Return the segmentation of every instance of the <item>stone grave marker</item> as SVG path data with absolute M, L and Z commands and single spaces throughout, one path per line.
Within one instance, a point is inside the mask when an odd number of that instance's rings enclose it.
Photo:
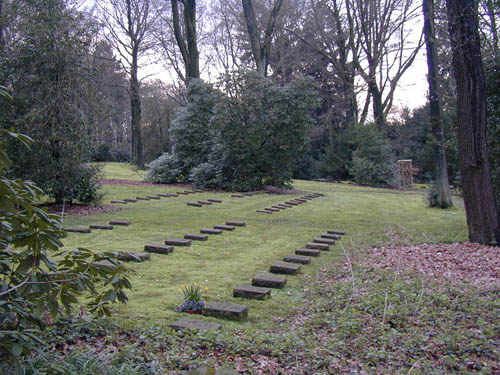
M 165 245 L 151 244 L 147 244 L 144 248 L 146 252 L 161 254 L 168 254 L 174 251 L 174 247 L 172 246 Z
M 151 199 L 160 200 L 160 197 L 158 196 L 148 195 L 147 198 Z
M 127 226 L 128 226 L 132 224 L 130 221 L 120 220 L 110 220 L 109 223 L 109 225 Z
M 187 202 L 186 205 L 189 206 L 197 207 L 201 207 L 204 206 L 200 203 L 196 202 Z
M 329 245 L 327 244 L 317 243 L 313 242 L 311 243 L 307 243 L 306 246 L 307 249 L 313 249 L 322 250 L 326 251 L 329 250 Z
M 322 237 L 318 238 L 314 238 L 312 242 L 325 244 L 332 245 L 335 243 L 335 240 L 326 238 L 321 238 Z
M 340 240 L 340 236 L 339 235 L 324 233 L 320 236 L 323 238 L 335 240 Z
M 137 202 L 137 199 L 131 198 L 126 198 L 123 200 L 130 203 L 134 203 Z
M 108 230 L 113 230 L 113 226 L 108 224 L 93 224 L 89 225 L 90 230 L 91 229 Z
M 88 234 L 86 233 L 91 233 L 91 229 L 90 228 L 78 227 L 70 227 L 64 229 L 68 232 L 75 233 L 83 233 Z
M 298 202 L 290 201 L 286 201 L 285 203 L 289 205 L 296 206 L 300 204 Z
M 187 239 L 178 239 L 175 238 L 171 239 L 167 239 L 165 242 L 166 245 L 175 246 L 190 246 L 191 244 L 191 240 Z
M 126 204 L 128 203 L 124 200 L 112 200 L 109 202 L 113 203 L 118 204 Z
M 308 256 L 294 255 L 288 255 L 283 258 L 283 260 L 286 262 L 302 264 L 308 264 L 310 263 L 310 259 Z
M 267 207 L 263 210 L 274 212 L 279 212 L 280 210 L 281 209 L 269 207 Z
M 177 330 L 185 329 L 208 330 L 208 331 L 212 330 L 216 330 L 221 329 L 222 325 L 218 323 L 201 321 L 200 320 L 196 320 L 185 318 L 178 320 L 170 325 L 173 328 Z
M 257 299 L 262 300 L 267 298 L 271 296 L 271 290 L 267 288 L 253 286 L 251 285 L 241 285 L 233 288 L 233 297 L 237 297 L 251 299 Z
M 172 196 L 172 194 L 162 193 L 158 194 L 159 197 L 163 197 L 167 198 Z
M 221 234 L 224 232 L 220 229 L 202 228 L 200 231 L 201 233 L 206 234 L 212 234 L 216 235 Z
M 184 235 L 184 238 L 187 239 L 199 241 L 204 241 L 208 239 L 208 236 L 204 234 L 189 233 L 189 234 Z
M 252 280 L 252 285 L 254 286 L 274 288 L 283 288 L 288 280 L 285 277 L 279 276 L 274 275 L 266 273 L 260 273 L 262 274 L 257 274 Z
M 142 262 L 150 259 L 150 254 L 143 252 L 127 251 L 123 251 L 125 252 L 118 252 L 117 258 L 122 261 L 129 261 Z
M 222 200 L 218 199 L 210 198 L 206 200 L 213 203 L 222 203 Z
M 240 227 L 245 227 L 246 225 L 246 223 L 245 222 L 237 221 L 226 221 L 226 225 Z
M 237 194 L 232 194 L 231 197 L 243 198 L 246 197 L 242 194 L 235 193 Z
M 280 262 L 274 262 L 270 267 L 270 271 L 271 273 L 284 274 L 288 274 L 292 275 L 297 274 L 300 270 L 300 266 L 296 264 L 294 264 L 278 261 Z
M 223 318 L 233 319 L 240 320 L 246 318 L 248 315 L 248 307 L 243 305 L 235 304 L 224 302 L 206 302 L 202 310 L 202 314 L 206 316 L 211 316 Z
M 233 231 L 235 228 L 234 226 L 228 225 L 214 225 L 214 228 L 217 229 L 229 231 Z
M 91 262 L 91 264 L 98 267 L 109 268 L 117 267 L 118 265 L 115 264 L 108 260 L 103 260 L 99 261 Z
M 271 211 L 261 210 L 256 210 L 256 212 L 269 214 L 273 214 L 272 213 Z
M 295 252 L 295 254 L 299 255 L 308 256 L 313 256 L 317 257 L 320 256 L 321 252 L 320 250 L 312 249 L 297 249 Z
M 207 200 L 200 200 L 197 202 L 203 205 L 210 205 L 213 203 Z
M 345 232 L 337 230 L 328 230 L 327 233 L 337 235 L 345 235 Z
M 147 197 L 136 197 L 137 200 L 141 200 L 148 201 L 151 199 Z

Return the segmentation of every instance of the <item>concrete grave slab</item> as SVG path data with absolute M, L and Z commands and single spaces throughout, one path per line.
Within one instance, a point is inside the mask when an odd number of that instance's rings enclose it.
M 316 257 L 320 256 L 321 252 L 320 250 L 314 249 L 297 249 L 295 252 L 295 254 L 299 255 L 308 256 L 312 256 Z
M 122 261 L 129 261 L 142 262 L 150 259 L 150 254 L 143 252 L 125 251 L 123 252 L 118 252 L 117 258 Z
M 192 330 L 206 330 L 208 331 L 221 329 L 222 325 L 218 323 L 201 321 L 200 320 L 196 320 L 185 318 L 178 320 L 170 325 L 173 328 L 177 330 L 187 329 Z
M 191 240 L 185 239 L 181 239 L 173 238 L 171 239 L 167 239 L 165 242 L 166 245 L 175 246 L 190 246 L 191 244 Z
M 127 226 L 130 226 L 132 223 L 130 221 L 122 220 L 110 220 L 109 223 L 109 225 Z
M 239 285 L 233 289 L 233 297 L 237 297 L 251 299 L 257 299 L 262 300 L 271 297 L 271 290 L 267 288 L 253 286 L 251 285 Z
M 214 225 L 214 228 L 217 229 L 229 231 L 233 231 L 235 228 L 234 226 L 228 225 Z
M 224 302 L 207 302 L 203 308 L 202 313 L 203 315 L 224 318 L 240 320 L 246 318 L 248 315 L 248 307 L 243 305 L 235 304 Z
M 206 234 L 211 234 L 216 235 L 221 234 L 224 232 L 220 229 L 202 228 L 200 231 L 201 233 Z
M 197 202 L 203 205 L 210 205 L 213 203 L 207 200 L 200 200 Z
M 208 239 L 208 236 L 204 234 L 191 233 L 184 235 L 185 240 L 186 239 L 200 241 L 204 241 Z
M 168 254 L 173 252 L 175 247 L 166 245 L 151 244 L 147 244 L 144 248 L 146 252 L 161 254 Z
M 335 240 L 326 238 L 319 237 L 321 238 L 314 238 L 312 242 L 325 244 L 332 245 L 335 243 Z
M 74 233 L 84 233 L 86 234 L 91 233 L 91 229 L 90 228 L 80 227 L 67 227 L 69 228 L 64 228 L 67 232 Z
M 108 230 L 113 230 L 113 226 L 108 224 L 93 224 L 89 225 L 90 230 L 91 229 Z
M 237 221 L 226 221 L 226 225 L 234 226 L 239 227 L 245 227 L 246 225 L 246 223 L 245 222 Z
M 271 273 L 284 274 L 288 274 L 292 275 L 297 274 L 300 270 L 300 266 L 296 264 L 294 264 L 283 262 L 274 262 L 270 267 L 270 271 Z
M 288 255 L 283 258 L 283 259 L 285 262 L 302 264 L 308 264 L 310 263 L 310 259 L 308 256 L 294 255 Z
M 329 230 L 326 232 L 330 234 L 341 235 L 345 235 L 345 232 L 344 231 L 334 230 Z
M 252 280 L 252 285 L 254 286 L 274 288 L 283 288 L 285 285 L 287 281 L 288 280 L 284 277 L 266 273 L 260 273 L 262 274 L 257 274 Z
M 322 250 L 326 251 L 329 250 L 329 245 L 327 244 L 325 244 L 313 242 L 311 243 L 307 243 L 306 246 L 307 249 L 313 249 Z

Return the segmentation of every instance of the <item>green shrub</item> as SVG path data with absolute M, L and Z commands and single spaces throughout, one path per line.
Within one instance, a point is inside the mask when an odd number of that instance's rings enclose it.
M 178 158 L 177 155 L 173 154 L 164 153 L 158 158 L 152 161 L 149 166 L 149 170 L 145 176 L 145 180 L 152 183 L 161 183 L 165 184 L 172 183 L 180 183 L 185 181 L 185 178 L 182 173 L 182 167 L 181 163 Z
M 355 146 L 355 150 L 352 154 L 352 166 L 348 169 L 351 175 L 357 183 L 381 187 L 394 185 L 395 181 L 395 170 L 394 159 L 389 142 L 377 128 L 374 124 L 356 126 L 349 130 L 350 143 Z
M 5 140 L 0 145 L 0 277 L 2 281 L 0 285 L 0 346 L 12 360 L 16 360 L 24 354 L 28 354 L 31 350 L 38 350 L 45 345 L 39 338 L 41 329 L 63 311 L 69 313 L 84 293 L 88 299 L 87 308 L 99 315 L 109 314 L 109 304 L 117 301 L 126 302 L 127 298 L 124 289 L 132 287 L 125 275 L 128 270 L 117 261 L 114 253 L 96 253 L 82 248 L 60 252 L 61 243 L 59 238 L 65 236 L 65 231 L 61 229 L 61 224 L 55 215 L 51 215 L 36 205 L 44 192 L 33 183 L 21 180 L 13 180 L 6 177 L 6 169 L 11 166 L 11 162 L 5 150 Z M 31 139 L 22 135 L 2 131 L 2 134 L 7 134 L 27 145 L 32 143 Z M 105 261 L 112 266 L 105 266 L 95 262 Z

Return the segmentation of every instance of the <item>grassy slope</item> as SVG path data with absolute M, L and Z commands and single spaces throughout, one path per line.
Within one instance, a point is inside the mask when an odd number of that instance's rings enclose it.
M 98 251 L 142 250 L 145 243 L 161 243 L 167 237 L 181 237 L 186 233 L 197 233 L 203 227 L 209 227 L 232 219 L 245 221 L 248 226 L 219 236 L 211 236 L 207 242 L 194 242 L 190 248 L 177 247 L 171 255 L 152 255 L 152 261 L 130 265 L 137 272 L 131 277 L 134 288 L 129 294 L 129 304 L 115 308 L 117 315 L 125 318 L 164 319 L 171 321 L 183 316 L 173 310 L 182 301 L 178 288 L 195 282 L 210 288 L 205 300 L 234 301 L 231 295 L 233 286 L 250 282 L 253 275 L 261 271 L 266 271 L 271 263 L 301 247 L 327 229 L 342 229 L 348 232 L 350 238 L 343 239 L 350 245 L 351 238 L 355 246 L 372 244 L 387 237 L 387 232 L 394 230 L 403 232 L 410 242 L 462 241 L 466 239 L 466 228 L 463 209 L 441 210 L 427 208 L 422 195 L 346 185 L 300 181 L 295 181 L 294 188 L 304 191 L 322 192 L 327 196 L 315 199 L 306 204 L 271 215 L 254 212 L 269 205 L 283 202 L 298 195 L 261 195 L 244 198 L 233 198 L 227 193 L 208 193 L 129 204 L 120 211 L 83 217 L 68 216 L 64 225 L 87 225 L 91 223 L 104 223 L 111 219 L 125 219 L 134 222 L 131 227 L 117 227 L 112 231 L 93 231 L 91 235 L 69 234 L 64 241 L 66 247 L 85 247 Z M 288 287 L 274 292 L 269 301 L 243 301 L 250 309 L 250 319 L 243 323 L 225 323 L 226 328 L 249 328 L 253 325 L 267 324 L 268 317 L 285 315 L 302 301 L 301 286 L 318 270 L 344 257 L 343 250 L 336 245 L 330 253 L 324 253 L 310 265 L 303 266 L 303 275 L 289 277 Z M 104 185 L 105 203 L 115 199 L 183 190 L 175 187 L 150 187 L 126 185 Z M 130 167 L 122 164 L 104 164 L 104 178 L 141 179 Z M 201 208 L 185 206 L 187 201 L 218 197 L 223 203 Z

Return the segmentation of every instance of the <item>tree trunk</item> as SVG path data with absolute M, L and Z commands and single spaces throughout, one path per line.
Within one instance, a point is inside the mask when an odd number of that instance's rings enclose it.
M 199 64 L 199 54 L 197 46 L 196 21 L 196 0 L 186 0 L 184 7 L 184 18 L 186 37 L 187 44 L 188 50 L 188 60 L 186 64 L 186 74 L 188 81 L 191 79 L 200 77 Z
M 196 17 L 196 0 L 187 0 L 183 1 L 184 7 L 183 12 L 183 16 L 185 35 L 183 36 L 181 30 L 178 3 L 179 0 L 171 0 L 173 25 L 174 29 L 174 34 L 184 62 L 185 68 L 185 82 L 187 87 L 191 79 L 196 78 L 200 78 L 199 63 L 199 52 L 197 46 Z
M 452 201 L 448 178 L 447 163 L 444 144 L 445 144 L 444 134 L 442 124 L 439 96 L 438 92 L 437 69 L 437 49 L 435 41 L 434 14 L 434 0 L 423 0 L 424 30 L 424 34 L 427 52 L 428 77 L 430 110 L 430 116 L 432 129 L 433 141 L 432 145 L 435 163 L 435 179 L 437 194 L 436 205 L 444 209 L 452 207 Z
M 385 121 L 384 108 L 382 100 L 382 95 L 377 86 L 374 78 L 373 81 L 368 84 L 369 91 L 372 98 L 372 102 L 373 114 L 375 122 L 379 130 L 385 129 Z
M 261 37 L 257 23 L 252 0 L 242 0 L 242 4 L 250 43 L 257 70 L 263 77 L 267 76 L 267 68 L 268 68 L 271 51 L 272 37 L 279 12 L 283 3 L 283 0 L 275 0 L 274 3 L 273 8 L 269 17 L 266 28 L 263 42 L 261 42 Z
M 141 120 L 141 109 L 140 86 L 138 75 L 137 54 L 133 54 L 132 59 L 130 79 L 130 88 L 131 110 L 132 145 L 133 151 L 133 159 L 136 165 L 140 169 L 145 169 L 144 161 L 142 137 Z
M 3 51 L 6 44 L 4 33 L 4 27 L 3 12 L 4 0 L 0 0 L 0 51 Z
M 461 166 L 463 191 L 467 222 L 469 230 L 469 240 L 484 244 L 500 243 L 500 227 L 492 188 L 490 164 L 488 159 L 486 134 L 487 126 L 487 113 L 484 71 L 481 55 L 478 17 L 476 5 L 474 0 L 446 0 L 450 37 L 453 55 L 453 68 L 457 86 L 457 123 L 458 153 Z

